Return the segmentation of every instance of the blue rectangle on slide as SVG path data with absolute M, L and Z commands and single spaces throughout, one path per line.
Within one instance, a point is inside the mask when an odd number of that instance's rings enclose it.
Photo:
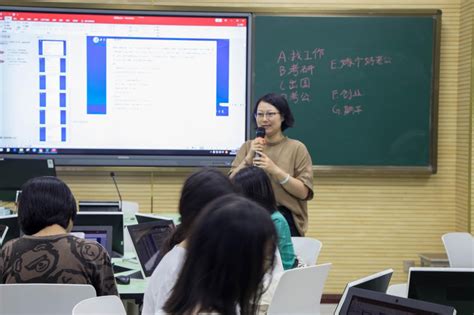
M 67 128 L 63 127 L 61 129 L 61 140 L 62 142 L 66 142 L 66 129 Z
M 42 92 L 44 93 L 40 93 L 40 107 L 46 107 L 46 93 Z
M 60 61 L 60 71 L 61 73 L 65 73 L 66 71 L 66 60 L 65 58 L 61 58 Z
M 62 125 L 66 124 L 66 112 L 67 111 L 64 110 L 60 111 L 60 121 L 61 125 Z
M 39 61 L 39 72 L 45 72 L 45 58 L 40 58 Z
M 45 142 L 46 140 L 46 129 L 47 128 L 43 127 L 38 128 L 41 130 L 39 130 L 40 132 L 40 140 L 41 142 Z
M 44 75 L 40 75 L 39 80 L 39 85 L 40 89 L 44 90 L 45 88 L 46 90 L 46 76 Z
M 45 110 L 40 110 L 40 124 L 44 124 L 46 123 L 45 120 Z
M 60 93 L 60 107 L 66 107 L 66 93 Z
M 66 76 L 60 76 L 60 90 L 65 90 L 66 88 Z

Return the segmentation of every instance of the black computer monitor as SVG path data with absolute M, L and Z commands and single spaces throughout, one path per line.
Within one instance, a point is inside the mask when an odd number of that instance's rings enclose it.
M 116 212 L 121 211 L 121 206 L 119 201 L 79 201 L 78 203 L 79 207 L 79 211 L 99 211 L 103 212 L 107 211 Z
M 123 212 L 78 212 L 76 218 L 74 222 L 74 227 L 85 226 L 112 226 L 112 247 L 113 257 L 123 256 L 124 252 L 124 236 L 123 231 L 124 227 L 123 220 Z
M 101 245 L 106 249 L 110 256 L 114 255 L 112 249 L 113 239 L 113 230 L 112 226 L 108 225 L 104 226 L 96 226 L 98 225 L 89 226 L 75 225 L 72 230 L 72 232 L 78 232 L 84 234 L 84 239 L 89 240 L 95 241 Z
M 340 314 L 360 315 L 373 314 L 396 315 L 404 314 L 405 315 L 455 315 L 456 311 L 453 307 L 412 299 L 404 298 L 370 290 L 353 287 L 351 287 L 348 291 L 347 295 L 343 303 Z
M 350 288 L 354 287 L 364 289 L 381 292 L 385 293 L 387 289 L 391 279 L 393 273 L 393 269 L 387 269 L 380 272 L 358 279 L 347 284 L 343 293 L 340 301 L 335 310 L 334 314 L 336 315 L 340 314 L 342 304 Z
M 21 233 L 21 232 L 18 220 L 17 214 L 11 214 L 13 215 L 1 216 L 0 217 L 0 225 L 3 225 L 8 227 L 7 233 L 4 236 L 2 244 L 4 244 L 10 240 L 13 239 L 20 237 Z
M 415 267 L 410 268 L 408 286 L 408 297 L 435 303 L 452 306 L 456 309 L 458 315 L 470 315 L 474 314 L 474 268 L 429 268 Z
M 55 165 L 54 161 L 51 159 L 14 159 L 7 158 L 3 159 L 0 159 L 0 200 L 7 201 L 16 201 L 16 193 L 20 190 L 22 185 L 31 178 L 42 176 L 56 176 Z

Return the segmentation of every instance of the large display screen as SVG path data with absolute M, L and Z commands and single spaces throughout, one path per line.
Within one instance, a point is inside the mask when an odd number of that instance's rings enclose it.
M 53 157 L 58 165 L 169 165 L 186 166 L 209 165 L 228 165 L 247 136 L 248 128 L 247 113 L 249 100 L 250 14 L 200 13 L 171 13 L 151 11 L 90 10 L 0 7 L 0 157 Z

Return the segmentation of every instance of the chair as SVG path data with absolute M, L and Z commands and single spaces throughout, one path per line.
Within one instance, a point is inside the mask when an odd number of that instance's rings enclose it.
M 268 315 L 286 315 L 288 314 L 297 315 L 320 314 L 320 303 L 324 285 L 328 275 L 331 263 L 316 265 L 288 270 L 283 273 L 279 281 L 268 309 Z
M 470 233 L 464 232 L 450 232 L 452 233 L 447 233 L 442 236 L 442 240 L 448 257 L 450 267 L 463 268 L 474 268 L 474 237 Z
M 292 241 L 295 252 L 295 254 L 301 258 L 305 264 L 309 266 L 311 265 L 315 265 L 320 251 L 322 247 L 322 242 L 316 239 L 308 237 L 291 237 Z
M 387 288 L 386 294 L 394 296 L 402 297 L 407 298 L 408 292 L 407 283 L 403 283 L 399 284 L 395 284 L 391 285 Z
M 110 295 L 111 296 L 103 296 L 90 298 L 85 300 L 81 301 L 75 305 L 72 311 L 72 315 L 94 315 L 92 314 L 103 315 L 109 314 L 118 315 L 126 315 L 126 311 L 122 302 L 119 297 Z
M 96 296 L 96 291 L 92 285 L 76 284 L 58 284 L 23 283 L 19 284 L 0 284 L 0 314 L 18 315 L 23 314 L 27 315 L 36 314 L 46 315 L 61 314 L 71 314 L 72 310 L 77 303 L 83 300 Z

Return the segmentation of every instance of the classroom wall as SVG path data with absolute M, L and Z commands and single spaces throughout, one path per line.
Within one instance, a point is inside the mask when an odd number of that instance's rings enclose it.
M 438 174 L 430 176 L 353 176 L 349 174 L 345 176 L 315 175 L 315 198 L 309 204 L 309 229 L 307 236 L 315 237 L 324 242 L 319 262 L 332 262 L 333 266 L 325 288 L 325 293 L 340 293 L 347 282 L 362 276 L 388 268 L 395 268 L 395 273 L 391 283 L 405 282 L 407 274 L 403 272 L 403 260 L 419 262 L 418 253 L 444 251 L 440 236 L 448 231 L 466 230 L 473 225 L 472 198 L 474 191 L 472 180 L 473 130 L 474 119 L 470 101 L 473 88 L 470 64 L 473 58 L 473 49 L 472 45 L 474 8 L 471 0 L 342 0 L 336 1 L 308 0 L 215 0 L 193 1 L 180 1 L 181 5 L 193 7 L 222 7 L 244 12 L 255 11 L 268 11 L 282 13 L 288 11 L 375 9 L 439 9 L 443 10 L 440 77 L 438 143 Z M 191 169 L 125 168 L 62 168 L 58 174 L 70 185 L 78 200 L 116 200 L 115 189 L 109 175 L 110 170 L 115 171 L 124 200 L 138 201 L 142 212 L 163 212 L 176 211 L 181 185 Z M 122 1 L 102 1 L 106 3 L 160 4 L 160 8 L 176 8 L 176 1 Z
M 474 11 L 474 3 L 471 1 L 466 1 L 465 5 L 470 7 L 471 17 L 471 27 L 472 25 L 471 34 L 471 96 L 471 104 L 470 109 L 471 125 L 470 123 L 471 137 L 470 145 L 471 153 L 470 158 L 471 162 L 470 167 L 468 171 L 469 177 L 470 175 L 469 182 L 470 189 L 469 200 L 470 225 L 469 227 L 472 234 L 474 227 L 474 176 L 471 174 L 474 169 L 474 107 Z
M 463 0 L 461 4 L 459 43 L 459 56 L 460 62 L 458 63 L 459 73 L 459 79 L 458 88 L 459 98 L 457 122 L 457 131 L 456 178 L 456 230 L 461 231 L 469 230 L 470 223 L 470 211 L 469 206 L 470 198 L 470 186 L 471 176 L 470 172 L 471 160 L 471 145 L 472 135 L 470 128 L 472 122 L 471 113 L 471 81 L 472 73 L 471 69 L 472 47 L 473 42 L 472 35 L 474 15 L 474 2 Z

